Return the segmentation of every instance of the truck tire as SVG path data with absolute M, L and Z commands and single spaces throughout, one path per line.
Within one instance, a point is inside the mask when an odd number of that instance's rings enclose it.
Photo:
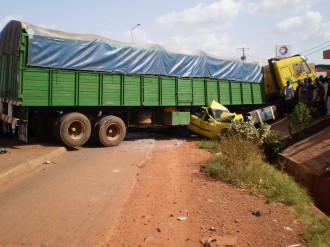
M 103 115 L 101 116 L 99 116 L 95 118 L 92 122 L 92 133 L 90 137 L 89 142 L 93 144 L 99 145 L 101 144 L 98 139 L 98 134 L 94 134 L 96 133 L 96 129 L 98 122 L 105 116 Z
M 182 126 L 179 131 L 179 132 L 181 135 L 181 136 L 185 138 L 190 137 L 191 133 L 191 132 L 188 128 L 188 126 Z
M 78 147 L 84 145 L 88 140 L 91 134 L 91 124 L 88 118 L 83 114 L 75 112 L 71 112 L 73 113 L 68 113 L 60 117 L 57 122 L 54 122 L 55 134 L 54 136 L 60 137 L 60 140 L 66 145 L 70 147 Z
M 94 137 L 97 142 L 102 145 L 108 147 L 116 146 L 120 144 L 124 139 L 126 135 L 126 127 L 124 123 L 119 117 L 113 116 L 104 116 L 102 117 L 97 119 L 94 126 Z

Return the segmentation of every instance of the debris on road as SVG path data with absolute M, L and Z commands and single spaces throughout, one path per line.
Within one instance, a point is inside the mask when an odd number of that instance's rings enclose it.
M 177 218 L 180 222 L 181 221 L 187 220 L 187 217 L 185 216 L 180 216 Z
M 200 241 L 203 245 L 203 247 L 223 246 L 233 247 L 236 246 L 237 242 L 237 241 L 236 237 L 228 235 L 223 235 L 225 236 L 216 236 L 212 237 L 204 238 Z
M 205 173 L 207 173 L 207 169 L 206 165 L 201 165 L 200 168 L 200 172 Z
M 204 238 L 200 241 L 203 245 L 203 247 L 210 247 L 212 242 L 217 241 L 213 238 Z
M 261 212 L 259 211 L 252 211 L 252 215 L 256 216 L 257 217 L 261 217 Z
M 7 152 L 8 151 L 4 149 L 0 149 L 0 154 L 6 154 Z

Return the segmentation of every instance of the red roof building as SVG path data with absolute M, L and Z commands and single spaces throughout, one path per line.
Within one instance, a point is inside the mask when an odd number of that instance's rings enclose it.
M 324 51 L 323 52 L 323 59 L 330 59 L 330 50 L 326 50 Z

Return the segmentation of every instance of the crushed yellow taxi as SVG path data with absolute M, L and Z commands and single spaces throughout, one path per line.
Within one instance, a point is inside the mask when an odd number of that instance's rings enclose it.
M 242 114 L 231 113 L 226 107 L 215 101 L 212 101 L 211 105 L 204 107 L 199 107 L 195 109 L 191 112 L 190 120 L 190 124 L 188 126 L 189 130 L 198 134 L 211 138 L 217 137 L 222 130 L 229 128 L 233 121 L 244 121 Z

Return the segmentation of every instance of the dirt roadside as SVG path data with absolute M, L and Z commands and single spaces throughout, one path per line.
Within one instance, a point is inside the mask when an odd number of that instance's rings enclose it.
M 16 138 L 12 138 L 0 137 L 0 149 L 7 153 L 0 155 L 0 173 L 2 173 L 17 166 L 17 165 L 45 156 L 48 154 L 61 149 L 64 149 L 64 147 L 58 144 L 42 141 L 36 137 L 30 138 L 29 143 L 25 144 L 24 142 L 20 141 Z M 47 160 L 45 159 L 42 163 Z
M 105 246 L 241 246 L 288 246 L 303 243 L 300 234 L 304 231 L 304 227 L 294 219 L 288 208 L 280 204 L 268 203 L 263 199 L 250 194 L 249 192 L 212 179 L 200 171 L 201 166 L 205 165 L 210 156 L 207 151 L 199 149 L 195 141 L 178 141 L 173 145 L 167 145 L 163 142 L 158 142 L 149 158 L 138 174 L 138 181 L 122 211 L 110 240 Z M 209 240 L 210 245 L 206 245 Z
M 300 234 L 304 232 L 304 227 L 294 219 L 288 208 L 280 204 L 268 203 L 263 199 L 252 195 L 249 192 L 212 179 L 200 171 L 201 166 L 205 165 L 210 157 L 207 151 L 199 149 L 194 138 L 184 141 L 167 137 L 158 139 L 152 152 L 139 172 L 136 185 L 122 211 L 112 235 L 105 238 L 111 240 L 103 246 L 201 246 L 209 240 L 216 239 L 210 245 L 204 244 L 204 246 L 297 246 L 303 242 Z M 46 143 L 42 143 L 38 140 L 34 140 L 28 145 L 15 143 L 18 141 L 0 139 L 0 148 L 4 148 L 8 153 L 0 156 L 0 172 L 25 161 L 42 156 L 43 160 L 38 163 L 43 164 L 48 160 L 45 155 L 62 147 Z M 313 144 L 313 157 L 319 157 L 320 152 L 324 153 L 325 148 L 316 148 Z M 287 130 L 286 122 L 280 122 L 275 128 Z M 321 135 L 322 139 L 326 135 Z

